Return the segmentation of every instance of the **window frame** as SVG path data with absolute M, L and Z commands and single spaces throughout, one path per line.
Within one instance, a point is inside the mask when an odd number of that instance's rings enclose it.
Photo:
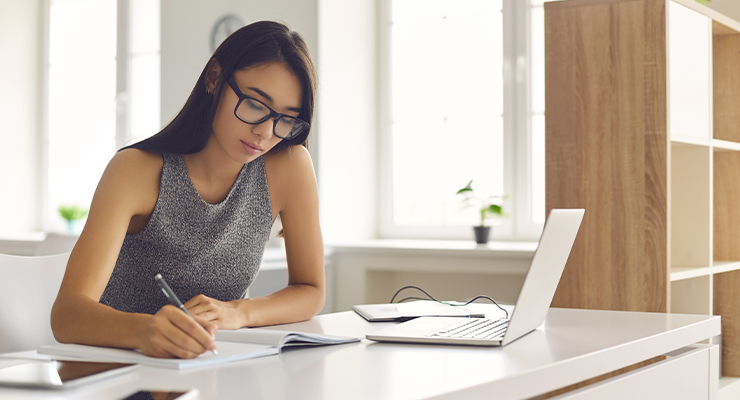
M 508 197 L 503 206 L 512 217 L 493 222 L 492 240 L 512 241 L 519 240 L 538 240 L 544 224 L 534 222 L 532 218 L 532 180 L 531 121 L 530 26 L 530 1 L 503 0 L 503 23 L 504 131 L 504 154 L 514 155 L 504 159 L 504 190 Z M 447 239 L 468 240 L 472 238 L 471 226 L 400 226 L 393 221 L 393 187 L 391 97 L 391 18 L 392 0 L 380 0 L 378 12 L 378 129 L 379 133 L 377 162 L 379 166 L 378 198 L 379 221 L 378 232 L 380 238 Z

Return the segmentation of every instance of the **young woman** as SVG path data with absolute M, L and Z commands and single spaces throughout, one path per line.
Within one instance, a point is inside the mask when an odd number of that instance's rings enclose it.
M 294 322 L 311 318 L 322 309 L 325 293 L 322 237 L 319 224 L 316 180 L 306 145 L 313 111 L 316 75 L 305 41 L 282 24 L 263 21 L 246 26 L 229 37 L 213 54 L 181 112 L 162 131 L 117 153 L 108 165 L 95 192 L 86 225 L 73 251 L 50 318 L 54 334 L 59 342 L 139 349 L 145 354 L 160 357 L 191 358 L 214 348 L 215 330 Z M 273 221 L 279 214 L 283 225 L 289 273 L 289 286 L 266 297 L 243 299 L 246 290 L 256 276 Z M 153 279 L 159 272 L 186 306 L 193 318 L 170 304 Z

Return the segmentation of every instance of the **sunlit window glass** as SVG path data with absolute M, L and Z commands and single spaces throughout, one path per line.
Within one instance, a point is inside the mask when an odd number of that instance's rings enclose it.
M 46 208 L 45 229 L 55 231 L 67 229 L 57 211 L 57 206 L 76 204 L 86 208 L 90 205 L 94 191 L 105 167 L 118 148 L 150 136 L 160 129 L 160 0 L 129 0 L 129 13 L 124 16 L 118 15 L 117 0 L 52 0 L 49 5 L 48 126 L 46 158 Z M 126 65 L 125 72 L 117 71 L 117 66 Z M 128 39 L 124 41 L 117 40 L 119 33 Z M 126 56 L 122 61 L 116 58 L 121 52 Z M 117 48 L 123 44 L 125 49 Z
M 47 200 L 48 228 L 55 230 L 64 230 L 63 220 L 57 214 L 57 207 L 62 204 L 77 204 L 88 207 L 100 176 L 115 150 L 116 44 L 116 0 L 92 0 L 60 1 L 50 3 L 48 107 L 48 141 Z
M 460 199 L 454 193 L 472 179 L 475 191 L 483 195 L 504 195 L 503 90 L 503 61 L 502 0 L 392 0 L 392 11 L 390 76 L 393 220 L 398 225 L 411 226 L 470 225 L 477 222 L 478 214 L 474 209 L 461 210 Z

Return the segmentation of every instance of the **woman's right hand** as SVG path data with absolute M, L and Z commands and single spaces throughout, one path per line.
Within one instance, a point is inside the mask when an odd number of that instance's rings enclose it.
M 216 325 L 197 317 L 191 317 L 173 305 L 166 305 L 149 319 L 138 333 L 139 348 L 145 355 L 163 358 L 176 358 L 187 359 L 194 358 L 207 351 L 216 349 L 214 336 L 217 330 Z

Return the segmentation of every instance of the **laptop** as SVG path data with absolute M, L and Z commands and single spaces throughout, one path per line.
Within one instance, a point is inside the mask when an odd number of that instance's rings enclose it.
M 446 317 L 421 317 L 365 335 L 367 339 L 382 342 L 390 342 L 490 346 L 503 346 L 538 328 L 544 321 L 579 229 L 584 213 L 584 209 L 552 209 L 548 217 L 512 314 L 510 319 L 472 318 Z

